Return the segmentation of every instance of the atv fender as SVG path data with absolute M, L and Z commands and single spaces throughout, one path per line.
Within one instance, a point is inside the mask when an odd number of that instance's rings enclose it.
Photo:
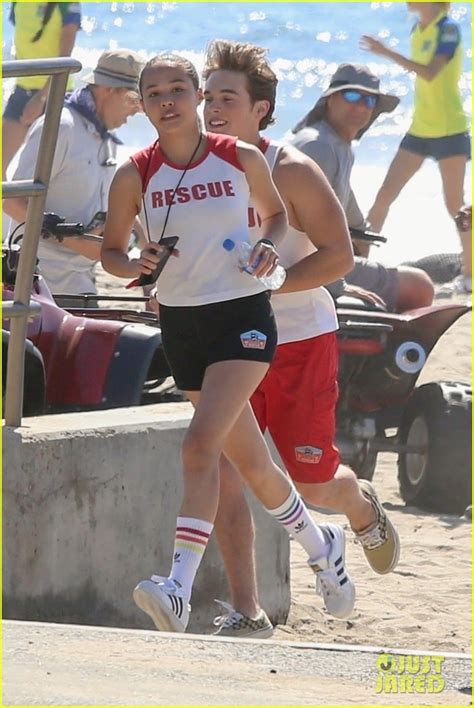
M 123 329 L 117 342 L 107 375 L 104 390 L 104 395 L 102 401 L 105 407 L 131 406 L 140 404 L 146 382 L 150 376 L 163 379 L 170 375 L 162 348 L 161 330 L 141 324 L 135 323 L 126 325 Z
M 145 380 L 155 352 L 161 345 L 161 330 L 142 324 L 128 323 L 73 316 L 65 313 L 55 335 L 47 366 L 47 401 L 57 410 L 97 409 L 139 404 Z
M 43 330 L 38 345 L 46 354 L 46 396 L 48 404 L 57 411 L 92 409 L 101 407 L 108 373 L 121 334 L 126 325 L 117 322 L 102 320 L 95 320 L 73 316 L 56 308 L 61 314 L 61 318 L 50 331 Z

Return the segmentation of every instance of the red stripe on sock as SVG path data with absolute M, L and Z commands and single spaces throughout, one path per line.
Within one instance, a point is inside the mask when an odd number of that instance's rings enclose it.
M 188 541 L 193 543 L 197 543 L 202 545 L 205 546 L 207 545 L 207 541 L 202 539 L 197 538 L 193 536 L 187 534 L 177 533 L 176 535 L 176 539 L 179 539 Z
M 176 528 L 177 532 L 185 532 L 198 535 L 203 537 L 207 539 L 209 538 L 210 534 L 203 531 L 187 527 L 183 527 L 179 526 Z

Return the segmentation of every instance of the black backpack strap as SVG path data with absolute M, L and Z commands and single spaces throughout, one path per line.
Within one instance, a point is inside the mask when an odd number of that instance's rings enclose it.
M 38 41 L 41 37 L 43 33 L 46 26 L 50 20 L 55 9 L 58 4 L 57 2 L 48 2 L 42 21 L 42 24 L 40 28 L 33 38 L 32 41 L 33 43 Z

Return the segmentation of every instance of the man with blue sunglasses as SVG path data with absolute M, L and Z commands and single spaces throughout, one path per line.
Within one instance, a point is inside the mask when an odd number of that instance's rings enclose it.
M 324 172 L 342 205 L 350 227 L 364 230 L 366 222 L 353 193 L 350 181 L 354 158 L 351 145 L 354 139 L 358 141 L 382 113 L 390 113 L 398 106 L 399 98 L 381 91 L 379 79 L 364 65 L 341 64 L 332 77 L 329 86 L 320 97 L 314 106 L 292 131 L 295 135 L 292 143 L 317 163 Z M 334 298 L 342 294 L 357 295 L 372 302 L 378 302 L 380 297 L 389 311 L 402 311 L 430 305 L 433 299 L 434 289 L 430 278 L 423 270 L 406 266 L 388 268 L 380 263 L 367 260 L 369 246 L 364 241 L 354 241 L 357 254 L 353 271 L 345 276 L 345 282 L 341 280 L 328 287 Z

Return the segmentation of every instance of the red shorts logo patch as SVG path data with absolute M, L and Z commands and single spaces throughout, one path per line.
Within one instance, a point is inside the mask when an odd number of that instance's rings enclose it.
M 322 449 L 310 446 L 301 446 L 295 448 L 296 461 L 309 464 L 316 464 L 320 462 L 323 453 Z

